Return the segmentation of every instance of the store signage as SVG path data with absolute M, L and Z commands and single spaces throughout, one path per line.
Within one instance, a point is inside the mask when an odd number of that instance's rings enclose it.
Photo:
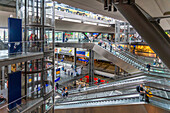
M 72 52 L 72 49 L 60 49 L 59 52 L 61 54 L 70 54 L 71 56 Z
M 76 54 L 78 56 L 84 56 L 85 58 L 85 53 L 87 52 L 83 51 L 77 51 Z

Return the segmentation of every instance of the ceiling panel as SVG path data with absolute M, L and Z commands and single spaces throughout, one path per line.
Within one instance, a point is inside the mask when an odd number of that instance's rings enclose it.
M 123 16 L 118 12 L 109 12 L 104 10 L 104 6 L 103 3 L 100 2 L 95 0 L 54 0 L 61 3 L 62 3 L 78 8 L 93 12 L 94 13 L 100 14 L 106 16 L 121 20 L 125 20 Z

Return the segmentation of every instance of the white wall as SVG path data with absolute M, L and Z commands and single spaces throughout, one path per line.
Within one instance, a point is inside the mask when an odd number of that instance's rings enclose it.
M 8 18 L 11 16 L 9 15 L 13 15 L 14 18 L 15 14 L 15 13 L 10 12 L 0 11 L 0 27 L 8 27 Z

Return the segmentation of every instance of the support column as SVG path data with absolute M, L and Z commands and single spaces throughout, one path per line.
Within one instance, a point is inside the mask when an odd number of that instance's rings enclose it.
M 5 31 L 4 29 L 4 38 L 3 36 L 5 42 L 5 36 L 6 38 L 5 34 L 6 36 Z
M 76 54 L 77 48 L 74 48 L 74 68 L 76 72 L 76 67 L 77 67 L 76 63 L 77 57 L 76 59 Z
M 89 82 L 91 86 L 94 82 L 94 51 L 90 49 L 89 52 Z
M 1 89 L 4 89 L 5 87 L 5 66 L 4 66 L 0 69 L 2 69 L 2 84 Z
M 42 52 L 45 52 L 44 43 L 45 43 L 44 38 L 45 31 L 44 27 L 45 21 L 44 20 L 45 14 L 44 16 L 45 12 L 45 8 L 44 5 L 45 7 L 44 3 L 45 5 L 45 0 L 41 0 L 41 8 L 42 6 L 41 12 L 42 16 L 41 21 L 42 28 L 41 29 L 41 33 L 42 47 Z M 41 93 L 41 97 L 45 98 L 44 97 L 46 92 L 45 89 L 45 81 L 44 83 L 46 74 L 44 72 L 45 65 L 44 60 L 46 58 L 42 58 L 41 60 L 41 64 L 42 68 L 41 67 L 42 72 L 41 73 L 41 88 L 42 86 Z M 41 108 L 42 112 L 45 112 L 45 104 L 43 104 Z
M 34 90 L 34 72 L 31 76 L 32 81 L 31 82 L 31 89 L 32 87 L 31 92 L 35 91 Z M 31 61 L 32 67 L 32 71 L 34 71 L 34 60 Z M 31 93 L 31 97 L 33 100 L 34 96 L 34 93 Z
M 63 32 L 62 39 L 63 44 L 65 41 L 65 32 Z
M 53 87 L 52 85 L 53 93 L 53 98 L 52 96 L 53 104 L 54 106 L 55 102 L 55 81 L 54 83 L 55 79 L 55 76 L 56 78 L 55 73 L 55 2 L 53 2 L 53 9 L 52 7 L 53 14 L 52 12 L 53 16 L 52 23 L 53 23 L 54 29 L 53 28 L 52 33 L 53 47 L 53 53 L 52 60 L 53 66 L 52 73 L 52 77 Z M 53 105 L 52 113 L 54 113 L 54 107 Z
M 18 7 L 19 3 L 19 0 L 16 0 L 16 18 L 18 18 L 19 6 Z

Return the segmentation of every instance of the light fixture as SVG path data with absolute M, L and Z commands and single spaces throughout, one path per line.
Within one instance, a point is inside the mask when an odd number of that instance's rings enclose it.
M 98 24 L 98 26 L 109 27 L 112 25 L 102 24 Z
M 97 23 L 89 22 L 85 21 L 87 22 L 84 22 L 84 24 L 96 25 L 97 25 Z
M 81 20 L 70 19 L 68 18 L 64 18 L 61 20 L 66 21 L 74 22 L 81 23 Z

